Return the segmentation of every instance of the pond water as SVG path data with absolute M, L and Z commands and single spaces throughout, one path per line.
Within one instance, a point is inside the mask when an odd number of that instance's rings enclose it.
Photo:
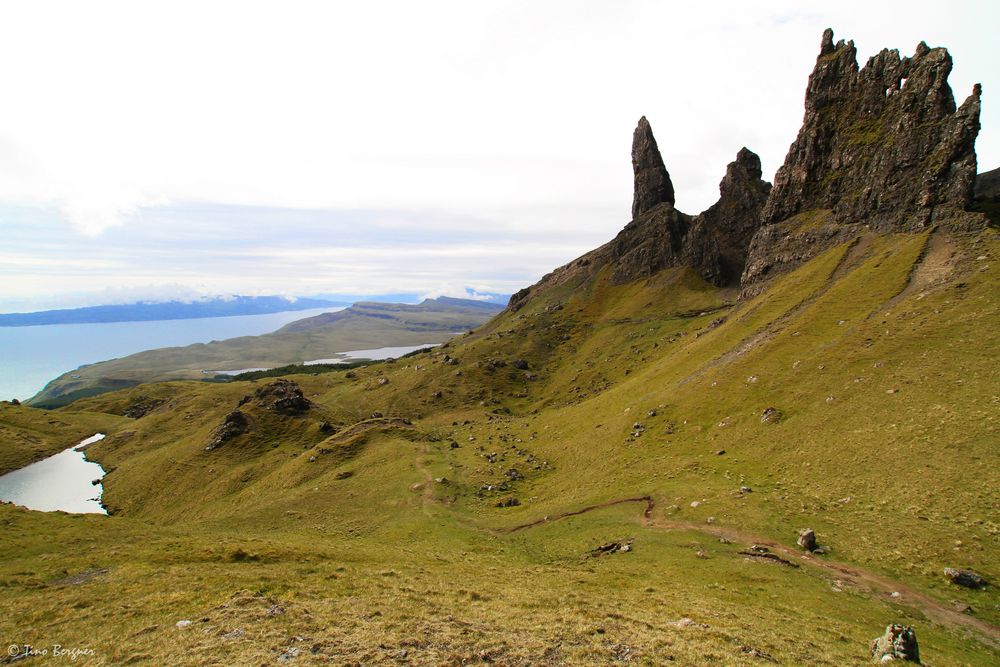
M 25 467 L 0 476 L 0 500 L 13 503 L 33 510 L 46 511 L 60 510 L 70 513 L 107 513 L 100 503 L 103 489 L 101 483 L 93 484 L 103 478 L 104 471 L 99 464 L 86 460 L 84 449 L 89 445 L 104 438 L 104 434 L 96 434 L 59 453 Z
M 408 346 L 395 346 L 361 350 L 348 351 L 337 353 L 335 357 L 323 359 L 304 361 L 302 365 L 335 364 L 357 361 L 377 361 L 400 357 L 410 352 L 420 349 L 439 346 L 438 342 Z M 206 370 L 201 372 L 207 375 L 236 375 L 246 372 L 261 371 L 269 369 L 257 367 L 231 370 Z

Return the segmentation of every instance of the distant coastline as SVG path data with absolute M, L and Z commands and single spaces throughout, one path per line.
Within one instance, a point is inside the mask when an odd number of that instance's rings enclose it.
M 140 302 L 129 304 L 93 306 L 71 309 L 60 309 L 35 312 L 0 314 L 0 327 L 15 327 L 69 324 L 86 324 L 128 322 L 160 321 L 258 315 L 347 306 L 349 302 L 322 299 L 275 296 L 235 296 L 206 299 L 196 301 Z

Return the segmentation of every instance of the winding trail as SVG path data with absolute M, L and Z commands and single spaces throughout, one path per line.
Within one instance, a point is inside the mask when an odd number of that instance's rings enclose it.
M 765 546 L 774 553 L 795 563 L 833 574 L 841 585 L 851 587 L 886 601 L 905 605 L 920 611 L 931 620 L 941 625 L 971 630 L 979 640 L 991 648 L 1000 649 L 1000 628 L 983 620 L 951 608 L 903 583 L 854 565 L 848 565 L 794 549 L 767 537 L 753 534 L 736 528 L 656 518 L 652 516 L 655 503 L 650 495 L 613 500 L 562 513 L 504 529 L 499 532 L 512 533 L 593 511 L 627 503 L 644 503 L 642 522 L 644 526 L 657 529 L 695 531 L 740 544 Z M 894 598 L 893 592 L 900 594 Z

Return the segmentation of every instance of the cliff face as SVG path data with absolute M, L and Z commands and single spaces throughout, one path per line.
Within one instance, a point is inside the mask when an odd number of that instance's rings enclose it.
M 792 269 L 833 245 L 852 239 L 865 229 L 883 233 L 918 231 L 937 224 L 956 229 L 981 227 L 986 219 L 970 212 L 977 169 L 975 143 L 979 130 L 980 86 L 957 108 L 947 80 L 953 64 L 947 50 L 920 43 L 913 56 L 901 58 L 897 50 L 884 49 L 859 69 L 853 42 L 833 42 L 833 31 L 828 29 L 823 35 L 818 56 L 806 90 L 804 121 L 772 186 L 762 179 L 759 156 L 743 147 L 720 184 L 720 200 L 698 216 L 687 215 L 674 208 L 674 190 L 648 121 L 643 116 L 633 134 L 632 159 L 635 180 L 631 222 L 609 243 L 546 276 L 540 283 L 513 296 L 510 306 L 517 310 L 541 286 L 610 265 L 611 282 L 621 283 L 642 279 L 668 267 L 689 267 L 715 286 L 740 284 L 742 299 L 760 293 L 769 277 Z
M 901 58 L 897 50 L 884 49 L 859 70 L 853 41 L 833 43 L 833 31 L 828 29 L 823 35 L 820 52 L 806 92 L 804 123 L 775 178 L 775 184 L 762 216 L 765 224 L 777 223 L 805 210 L 830 209 L 837 222 L 864 222 L 881 231 L 921 228 L 969 209 L 976 172 L 975 140 L 979 131 L 980 93 L 979 85 L 958 109 L 948 82 L 953 60 L 945 48 L 930 48 L 921 41 L 912 57 Z
M 756 154 L 744 147 L 738 153 L 735 161 L 727 166 L 726 174 L 720 184 L 720 200 L 700 215 L 698 223 L 715 239 L 718 249 L 722 283 L 732 283 L 738 281 L 744 269 L 751 240 L 762 224 L 762 211 L 771 190 L 771 184 L 761 179 L 762 173 L 760 159 Z
M 741 298 L 751 297 L 763 290 L 765 278 L 792 269 L 826 249 L 859 234 L 860 226 L 880 233 L 917 231 L 936 224 L 962 229 L 982 225 L 982 219 L 965 213 L 972 207 L 977 165 L 974 144 L 980 128 L 980 85 L 957 109 L 948 81 L 953 61 L 945 48 L 930 48 L 921 41 L 912 57 L 900 58 L 898 51 L 884 49 L 859 70 L 853 41 L 833 43 L 833 31 L 824 31 L 819 55 L 807 86 L 804 122 L 784 161 L 763 211 L 761 227 L 751 243 L 741 285 Z

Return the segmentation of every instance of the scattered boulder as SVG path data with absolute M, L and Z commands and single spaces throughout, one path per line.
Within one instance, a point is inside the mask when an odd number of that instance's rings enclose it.
M 175 626 L 180 629 L 186 628 L 192 624 L 192 621 L 186 619 L 184 620 L 180 620 L 176 622 Z
M 518 359 L 513 361 L 511 365 L 516 369 L 521 370 L 528 370 L 529 366 L 528 362 L 523 359 Z
M 977 589 L 983 589 L 987 587 L 988 583 L 986 579 L 974 571 L 951 568 L 945 568 L 944 573 L 951 583 L 968 588 Z
M 384 386 L 390 383 L 389 379 L 385 377 L 378 377 L 377 382 L 378 386 Z
M 780 410 L 772 407 L 768 407 L 763 412 L 760 420 L 762 424 L 771 424 L 780 422 L 783 416 Z
M 813 529 L 805 529 L 800 531 L 797 541 L 798 546 L 804 550 L 811 552 L 816 550 L 818 545 L 817 544 L 816 535 Z
M 321 433 L 328 434 L 334 433 L 337 429 L 328 421 L 324 421 L 320 425 L 319 429 Z
M 251 430 L 252 424 L 248 416 L 237 408 L 225 416 L 222 423 L 213 432 L 211 441 L 205 448 L 206 451 L 210 451 L 221 446 L 228 441 Z
M 496 503 L 496 507 L 506 508 L 518 506 L 522 503 L 516 498 L 511 496 L 501 500 Z
M 895 624 L 891 624 L 886 627 L 885 633 L 871 642 L 870 650 L 872 658 L 877 662 L 882 663 L 897 660 L 920 663 L 919 651 L 915 632 L 912 627 Z
M 264 409 L 286 415 L 297 415 L 309 410 L 312 406 L 311 402 L 305 398 L 299 385 L 293 381 L 285 379 L 279 379 L 256 390 L 254 396 L 260 406 Z

